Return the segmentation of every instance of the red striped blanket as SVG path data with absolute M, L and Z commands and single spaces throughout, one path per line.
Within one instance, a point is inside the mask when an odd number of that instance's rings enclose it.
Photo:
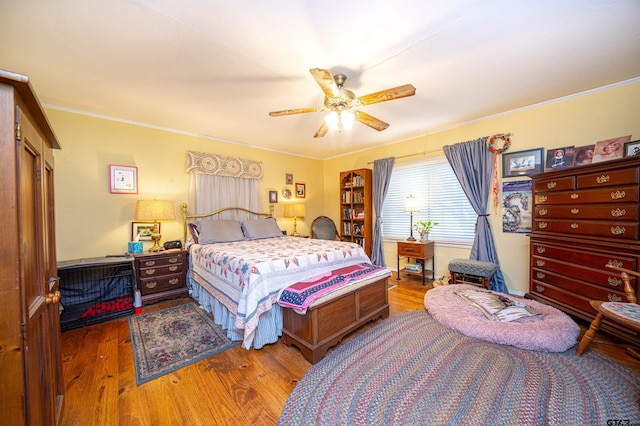
M 373 265 L 367 262 L 336 269 L 330 272 L 312 277 L 289 286 L 281 292 L 278 303 L 282 306 L 297 309 L 306 309 L 313 301 L 330 292 L 338 289 L 354 281 L 369 277 L 387 268 Z

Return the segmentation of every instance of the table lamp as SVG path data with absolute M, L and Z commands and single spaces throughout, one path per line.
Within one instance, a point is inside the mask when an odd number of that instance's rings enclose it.
M 293 232 L 292 236 L 299 236 L 296 229 L 297 223 L 297 218 L 301 218 L 305 216 L 306 212 L 305 205 L 300 203 L 288 203 L 290 204 L 285 204 L 284 209 L 284 217 L 293 217 L 294 221 Z
M 405 200 L 404 212 L 410 212 L 410 235 L 407 239 L 407 241 L 416 241 L 416 239 L 413 235 L 413 212 L 419 211 L 416 201 L 415 197 L 410 193 Z
M 149 200 L 138 200 L 136 206 L 135 219 L 139 221 L 154 221 L 154 229 L 152 233 L 151 238 L 154 243 L 153 246 L 148 250 L 151 252 L 155 252 L 165 250 L 159 243 L 161 239 L 159 221 L 164 220 L 175 220 L 175 210 L 173 202 L 169 201 Z

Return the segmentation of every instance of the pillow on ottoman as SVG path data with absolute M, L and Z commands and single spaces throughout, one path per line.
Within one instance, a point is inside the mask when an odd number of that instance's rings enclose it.
M 481 310 L 461 299 L 456 293 L 463 290 L 477 290 L 479 287 L 462 284 L 457 284 L 435 288 L 426 292 L 424 300 L 425 306 L 431 315 L 440 323 L 467 336 L 495 343 L 517 347 L 523 349 L 551 352 L 564 352 L 576 344 L 580 329 L 578 325 L 566 314 L 555 308 L 533 300 L 526 300 L 526 304 L 542 315 L 527 316 L 508 322 L 489 320 Z M 496 293 L 503 297 L 518 301 L 517 297 Z

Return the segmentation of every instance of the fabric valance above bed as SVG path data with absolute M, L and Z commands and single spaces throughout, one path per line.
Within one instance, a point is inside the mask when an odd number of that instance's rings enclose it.
M 248 179 L 262 179 L 263 175 L 263 168 L 261 162 L 234 157 L 230 157 L 213 154 L 199 152 L 187 151 L 188 157 L 187 173 L 194 174 L 209 174 Z

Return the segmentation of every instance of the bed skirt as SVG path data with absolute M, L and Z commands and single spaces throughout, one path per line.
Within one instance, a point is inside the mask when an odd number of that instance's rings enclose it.
M 245 335 L 244 330 L 235 327 L 235 322 L 236 316 L 225 306 L 195 281 L 189 279 L 191 295 L 205 310 L 213 315 L 214 322 L 222 328 L 226 333 L 228 338 L 234 341 L 245 341 Z M 272 305 L 271 309 L 261 314 L 259 322 L 252 340 L 252 346 L 256 349 L 260 349 L 265 345 L 277 342 L 282 333 L 283 324 L 282 313 L 282 308 L 277 303 Z

